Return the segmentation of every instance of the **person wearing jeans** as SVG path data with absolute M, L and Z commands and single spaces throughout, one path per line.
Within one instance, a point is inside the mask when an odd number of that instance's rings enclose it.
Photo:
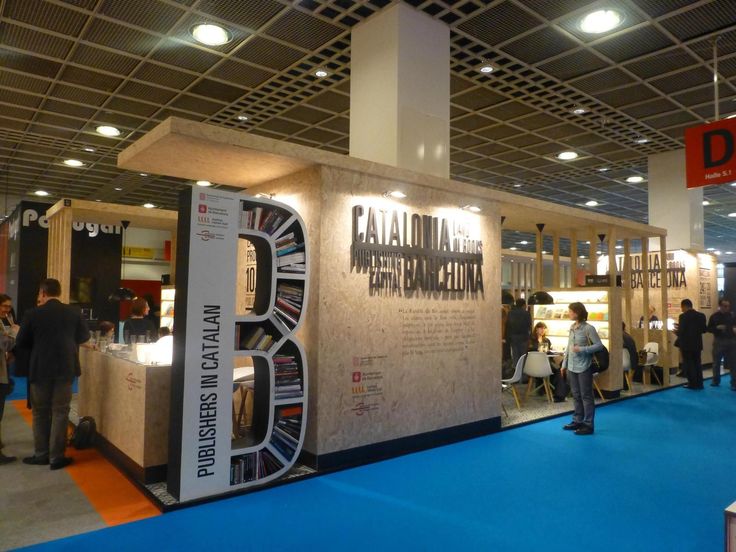
M 593 353 L 602 350 L 603 346 L 594 327 L 587 322 L 588 314 L 585 307 L 582 303 L 576 302 L 569 305 L 568 316 L 573 322 L 569 334 L 568 345 L 562 363 L 562 371 L 567 373 L 568 382 L 573 396 L 574 404 L 573 420 L 562 429 L 574 431 L 576 435 L 589 435 L 594 433 L 594 422 L 595 408 L 593 388 L 593 372 L 591 368 Z
M 72 463 L 72 459 L 65 456 L 66 437 L 73 379 L 81 374 L 77 347 L 89 340 L 90 334 L 79 310 L 59 302 L 61 288 L 59 280 L 47 279 L 40 283 L 38 298 L 38 307 L 30 311 L 24 318 L 16 339 L 16 347 L 30 353 L 29 369 L 30 397 L 33 414 L 34 455 L 23 459 L 24 463 L 34 465 L 49 465 L 52 470 L 60 469 Z

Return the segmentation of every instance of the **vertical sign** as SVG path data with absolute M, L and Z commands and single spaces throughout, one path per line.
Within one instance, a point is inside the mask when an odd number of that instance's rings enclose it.
M 725 119 L 708 124 L 690 128 L 685 130 L 687 188 L 693 188 L 736 181 L 736 119 Z

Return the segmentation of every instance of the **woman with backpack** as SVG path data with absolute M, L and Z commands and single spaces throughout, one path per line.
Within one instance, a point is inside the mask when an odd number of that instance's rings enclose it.
M 568 316 L 573 323 L 570 329 L 567 348 L 561 365 L 563 374 L 567 373 L 567 379 L 572 392 L 574 403 L 573 421 L 565 425 L 563 429 L 573 431 L 577 435 L 589 435 L 594 433 L 594 418 L 595 408 L 593 386 L 594 371 L 591 367 L 594 353 L 603 349 L 603 345 L 594 327 L 587 322 L 588 314 L 584 305 L 578 301 L 569 305 Z

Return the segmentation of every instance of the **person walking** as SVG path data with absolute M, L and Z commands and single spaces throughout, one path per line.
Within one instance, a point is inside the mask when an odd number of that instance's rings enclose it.
M 28 312 L 21 324 L 16 340 L 16 347 L 28 351 L 30 359 L 29 365 L 30 398 L 33 415 L 34 455 L 23 459 L 24 463 L 34 465 L 50 465 L 50 470 L 56 470 L 72 464 L 72 458 L 65 456 L 67 427 L 74 377 L 81 375 L 78 353 L 79 345 L 89 340 L 90 334 L 79 310 L 60 302 L 61 286 L 58 280 L 49 278 L 40 283 L 38 295 L 38 307 Z
M 591 368 L 593 354 L 603 349 L 601 341 L 595 328 L 587 322 L 588 314 L 584 304 L 575 301 L 568 306 L 568 316 L 573 322 L 569 332 L 568 344 L 562 363 L 563 376 L 567 372 L 567 380 L 572 392 L 574 403 L 574 412 L 572 421 L 564 426 L 563 429 L 573 431 L 577 435 L 589 435 L 594 433 L 594 423 L 595 407 L 593 387 L 593 380 L 594 374 Z
M 711 315 L 708 321 L 707 330 L 714 335 L 712 351 L 713 363 L 713 376 L 710 386 L 720 386 L 721 373 L 720 366 L 722 360 L 724 367 L 731 371 L 731 389 L 736 391 L 736 337 L 734 325 L 736 321 L 731 310 L 731 305 L 729 299 L 723 298 L 719 300 L 719 309 Z
M 13 456 L 7 456 L 1 452 L 3 448 L 1 426 L 3 417 L 6 398 L 12 393 L 14 383 L 9 370 L 9 361 L 17 332 L 19 327 L 14 323 L 12 313 L 12 300 L 7 294 L 0 294 L 0 465 L 10 463 L 17 459 Z
M 684 387 L 693 390 L 703 390 L 703 379 L 701 359 L 701 354 L 703 346 L 702 334 L 707 331 L 707 327 L 705 315 L 695 310 L 690 299 L 682 299 L 681 304 L 681 313 L 675 329 L 677 337 L 675 345 L 679 347 L 682 355 L 684 369 L 688 382 Z
M 526 308 L 526 302 L 522 297 L 515 301 L 514 307 L 509 312 L 506 319 L 505 333 L 506 339 L 509 344 L 511 350 L 512 364 L 515 369 L 520 358 L 527 352 L 529 344 L 532 325 L 531 315 Z

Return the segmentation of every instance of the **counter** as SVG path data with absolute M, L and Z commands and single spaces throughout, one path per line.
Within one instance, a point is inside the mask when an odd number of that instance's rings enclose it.
M 165 475 L 168 453 L 168 443 L 171 367 L 163 365 L 146 365 L 92 349 L 80 348 L 82 376 L 79 380 L 78 406 L 79 416 L 92 416 L 95 420 L 101 446 L 116 458 L 131 475 L 140 481 L 147 483 L 163 479 Z

